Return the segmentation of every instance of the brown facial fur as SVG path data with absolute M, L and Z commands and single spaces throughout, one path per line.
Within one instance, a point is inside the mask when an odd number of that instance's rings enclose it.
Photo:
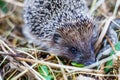
M 91 63 L 95 62 L 95 57 L 91 43 L 92 44 L 91 40 L 92 38 L 92 33 L 94 28 L 94 24 L 93 23 L 91 19 L 91 21 L 86 19 L 87 20 L 81 21 L 83 20 L 79 21 L 70 23 L 66 23 L 61 27 L 57 29 L 55 34 L 57 34 L 56 39 L 55 41 L 54 39 L 54 35 L 53 37 L 53 41 L 52 39 L 51 45 L 48 49 L 49 52 L 52 52 L 61 56 L 63 56 L 67 57 L 67 58 L 77 62 L 80 63 L 87 65 L 91 64 Z

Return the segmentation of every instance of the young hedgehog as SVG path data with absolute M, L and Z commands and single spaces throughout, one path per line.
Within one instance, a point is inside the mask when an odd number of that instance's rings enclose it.
M 24 16 L 25 26 L 23 27 L 23 31 L 27 38 L 28 38 L 37 45 L 39 45 L 42 49 L 59 56 L 63 56 L 66 57 L 71 60 L 85 65 L 89 65 L 95 62 L 95 58 L 94 49 L 93 45 L 94 45 L 96 38 L 96 32 L 95 30 L 96 26 L 88 10 L 88 8 L 84 0 L 26 0 L 25 3 L 24 12 Z

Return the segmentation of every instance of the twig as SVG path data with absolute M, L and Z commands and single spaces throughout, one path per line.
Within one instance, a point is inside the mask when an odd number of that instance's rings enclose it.
M 5 42 L 1 40 L 0 39 L 0 43 L 4 45 L 8 50 L 14 54 L 16 54 Z
M 100 36 L 97 41 L 95 45 L 95 50 L 97 47 L 102 41 L 109 27 L 110 22 L 115 18 L 113 16 L 109 18 L 107 23 L 105 25 L 102 32 L 101 32 Z
M 93 0 L 92 5 L 90 10 L 91 14 L 94 12 L 95 5 L 97 1 L 98 0 Z
M 117 0 L 116 3 L 113 15 L 114 17 L 117 13 L 118 9 L 120 5 L 120 0 Z
M 25 70 L 16 76 L 12 78 L 12 80 L 16 80 L 27 72 L 29 69 L 27 69 Z M 38 64 L 36 63 L 34 64 L 29 68 L 32 68 Z
M 118 80 L 120 80 L 120 66 L 118 69 L 119 73 L 118 76 Z
M 99 71 L 100 70 L 96 70 L 90 69 L 80 68 L 69 66 L 68 66 L 57 64 L 52 63 L 43 61 L 36 60 L 23 58 L 17 57 L 15 58 L 18 60 L 25 61 L 34 63 L 38 63 L 51 66 L 53 67 L 64 68 L 74 70 L 86 72 L 94 72 L 98 73 Z
M 97 76 L 101 76 L 102 78 L 102 76 L 107 77 L 112 77 L 119 76 L 120 78 L 120 74 L 102 74 L 96 73 L 98 74 L 94 73 L 89 73 L 83 72 L 81 73 L 84 74 L 89 74 Z M 74 73 L 74 71 L 69 73 L 66 75 L 68 76 L 72 74 L 79 74 L 82 72 L 77 72 Z M 119 79 L 118 78 L 118 80 L 119 80 Z
M 64 68 L 60 68 L 62 72 L 64 80 L 67 80 L 67 78 Z M 59 59 L 60 58 L 56 57 L 60 65 L 63 65 Z
M 23 3 L 17 2 L 19 1 L 11 0 L 4 0 L 7 2 L 12 4 L 16 6 L 23 7 Z
M 113 60 L 111 59 L 116 59 L 117 61 L 117 57 L 120 55 L 120 51 L 114 51 L 117 53 L 113 55 L 101 60 L 102 61 L 99 61 L 90 65 L 85 67 L 86 68 L 92 68 L 97 66 L 108 61 Z
M 40 79 L 45 80 L 45 78 L 36 71 L 34 70 L 36 69 L 34 69 L 27 64 L 26 62 L 22 61 L 22 63 L 25 67 L 29 69 L 31 73 L 33 73 L 34 76 L 36 76 L 37 80 L 42 80 Z
M 91 13 L 93 13 L 102 3 L 106 0 L 98 0 L 98 3 L 97 1 L 96 6 L 93 6 L 95 7 L 91 9 Z
M 110 44 L 112 48 L 114 51 L 115 52 L 116 51 L 114 46 L 112 42 L 111 41 L 108 36 L 105 36 Z

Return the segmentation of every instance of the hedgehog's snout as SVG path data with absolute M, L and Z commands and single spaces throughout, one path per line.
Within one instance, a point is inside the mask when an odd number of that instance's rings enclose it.
M 92 59 L 91 59 L 83 64 L 86 66 L 90 65 L 94 63 L 95 63 L 95 58 L 94 58 Z
M 76 57 L 72 60 L 78 63 L 83 64 L 86 66 L 90 65 L 94 63 L 95 63 L 95 56 L 93 51 L 91 50 L 89 53 L 88 51 L 86 52 L 80 53 L 76 55 Z
M 78 63 L 83 64 L 86 66 L 90 65 L 94 63 L 95 63 L 95 58 L 94 57 L 90 58 L 91 57 L 87 57 L 85 58 L 81 57 L 77 60 L 72 60 Z

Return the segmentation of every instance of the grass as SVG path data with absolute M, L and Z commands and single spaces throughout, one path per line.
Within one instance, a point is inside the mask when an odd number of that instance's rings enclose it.
M 103 80 L 118 80 L 120 79 L 119 74 L 120 76 L 120 63 L 119 59 L 120 59 L 119 55 L 120 53 L 119 48 L 117 51 L 115 45 L 114 40 L 120 40 L 119 35 L 119 30 L 113 31 L 117 34 L 118 34 L 117 38 L 113 36 L 115 34 L 113 33 L 108 33 L 110 26 L 111 22 L 117 23 L 113 20 L 120 17 L 119 7 L 120 3 L 120 0 L 114 0 L 116 1 L 110 0 L 93 0 L 92 6 L 90 7 L 90 12 L 99 19 L 97 23 L 98 23 L 100 31 L 100 34 L 97 41 L 95 45 L 95 53 L 98 55 L 103 56 L 100 54 L 109 54 L 112 49 L 115 54 L 111 56 L 102 58 L 101 60 L 89 66 L 85 66 L 84 68 L 78 67 L 73 66 L 69 60 L 56 57 L 43 51 L 38 47 L 33 44 L 28 43 L 28 42 L 25 38 L 22 33 L 22 25 L 24 24 L 22 16 L 23 2 L 25 0 L 15 0 L 17 1 L 11 0 L 4 0 L 4 6 L 0 6 L 0 80 L 4 79 L 9 80 L 19 80 L 17 79 L 26 80 L 36 80 L 34 79 L 41 80 L 66 80 L 70 79 L 72 80 L 81 79 L 85 77 L 85 79 L 91 78 Z M 111 59 L 114 63 L 111 65 L 106 65 L 106 62 L 109 62 Z M 110 48 L 106 48 L 107 44 L 108 45 L 112 46 Z M 105 68 L 109 69 L 107 73 L 106 74 Z M 91 68 L 96 67 L 98 68 L 93 69 Z M 0 5 L 2 4 L 0 1 Z M 48 76 L 50 77 L 45 77 Z

